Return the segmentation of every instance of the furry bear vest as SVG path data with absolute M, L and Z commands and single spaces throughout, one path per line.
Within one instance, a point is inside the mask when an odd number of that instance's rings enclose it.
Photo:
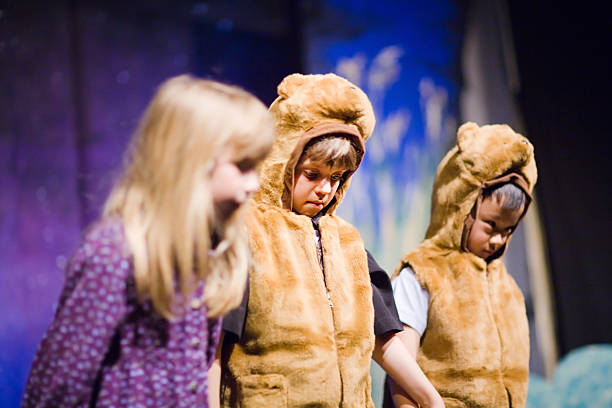
M 421 340 L 421 345 L 417 358 L 418 364 L 444 399 L 445 407 L 521 407 L 525 406 L 529 371 L 529 345 L 528 324 L 522 293 L 499 259 L 488 264 L 482 259 L 472 254 L 459 251 L 440 251 L 423 244 L 418 250 L 405 256 L 402 261 L 403 265 L 408 264 L 413 268 L 421 285 L 434 295 L 430 300 L 427 328 Z
M 254 266 L 251 270 L 248 310 L 243 337 L 223 358 L 222 404 L 226 407 L 374 407 L 370 395 L 370 361 L 374 344 L 372 296 L 365 251 L 358 230 L 336 216 L 322 216 L 319 222 L 323 252 L 324 273 L 320 266 L 311 219 L 270 205 L 256 204 L 249 209 L 248 226 Z M 331 304 L 326 295 L 329 291 Z

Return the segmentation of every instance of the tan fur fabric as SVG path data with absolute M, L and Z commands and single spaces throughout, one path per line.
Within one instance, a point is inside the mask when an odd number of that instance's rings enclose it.
M 528 325 L 522 293 L 499 258 L 488 263 L 475 255 L 461 250 L 461 239 L 465 221 L 480 194 L 483 183 L 511 172 L 518 173 L 532 190 L 537 178 L 533 147 L 528 140 L 505 125 L 492 125 L 480 127 L 473 123 L 465 123 L 458 131 L 457 144 L 440 163 L 434 185 L 431 221 L 425 240 L 418 248 L 404 256 L 395 272 L 395 277 L 405 265 L 411 265 L 419 281 L 430 293 L 430 301 L 427 328 L 422 338 L 417 361 L 444 399 L 447 407 L 510 407 L 521 407 L 525 405 L 528 381 L 529 345 Z
M 373 407 L 371 396 L 370 364 L 374 341 L 374 314 L 366 254 L 360 235 L 354 227 L 332 214 L 349 184 L 344 184 L 335 204 L 319 221 L 324 267 L 320 267 L 311 218 L 293 213 L 281 203 L 285 184 L 284 175 L 293 173 L 293 169 L 287 170 L 287 162 L 307 131 L 316 126 L 328 123 L 342 123 L 357 129 L 364 141 L 369 137 L 374 125 L 373 112 L 365 94 L 349 82 L 335 75 L 306 75 L 293 74 L 286 78 L 279 86 L 279 97 L 269 108 L 276 118 L 278 132 L 272 152 L 261 168 L 262 189 L 249 209 L 247 220 L 253 263 L 250 273 L 250 289 L 247 317 L 242 339 L 230 348 L 223 350 L 221 398 L 223 407 Z M 328 291 L 334 306 L 328 305 Z

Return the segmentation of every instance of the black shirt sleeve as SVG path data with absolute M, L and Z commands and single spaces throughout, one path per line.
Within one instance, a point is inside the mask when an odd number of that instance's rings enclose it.
M 377 336 L 385 333 L 402 331 L 403 327 L 398 315 L 397 309 L 393 298 L 393 294 L 389 276 L 377 263 L 369 251 L 366 250 L 367 255 L 369 272 L 372 289 L 374 312 L 374 331 Z M 223 326 L 226 341 L 234 342 L 238 342 L 242 335 L 246 319 L 249 294 L 249 281 L 247 278 L 247 283 L 241 304 L 223 317 Z
M 403 326 L 399 318 L 395 302 L 393 296 L 392 286 L 388 275 L 377 263 L 369 251 L 366 250 L 368 262 L 368 266 L 373 295 L 374 317 L 374 331 L 376 336 L 391 332 L 398 332 L 403 330 Z
M 244 328 L 246 318 L 249 295 L 249 278 L 247 278 L 246 285 L 242 300 L 239 306 L 231 311 L 223 317 L 222 329 L 225 331 L 225 340 L 231 342 L 238 342 L 242 335 Z

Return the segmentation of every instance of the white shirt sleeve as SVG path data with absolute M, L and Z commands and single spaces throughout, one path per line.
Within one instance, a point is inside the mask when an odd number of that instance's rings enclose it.
M 392 280 L 392 284 L 394 297 L 401 322 L 413 328 L 422 336 L 427 326 L 427 322 L 429 299 L 429 294 L 427 290 L 421 287 L 413 270 L 409 267 L 405 267 L 400 272 L 398 276 Z

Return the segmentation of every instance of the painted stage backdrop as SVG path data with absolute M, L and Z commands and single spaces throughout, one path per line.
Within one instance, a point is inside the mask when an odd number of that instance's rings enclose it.
M 429 221 L 430 195 L 436 168 L 442 157 L 454 142 L 458 119 L 458 101 L 460 88 L 459 63 L 461 40 L 460 16 L 456 4 L 451 1 L 413 2 L 404 5 L 394 1 L 357 2 L 338 0 L 326 2 L 326 11 L 306 24 L 307 70 L 316 73 L 332 71 L 352 81 L 364 90 L 372 102 L 377 120 L 373 136 L 366 143 L 366 155 L 339 210 L 340 214 L 358 227 L 368 247 L 390 274 L 402 254 L 416 246 L 422 240 Z
M 430 193 L 436 166 L 453 142 L 457 125 L 460 82 L 459 58 L 462 39 L 462 14 L 453 0 L 407 2 L 330 0 L 310 1 L 268 1 L 256 9 L 250 0 L 215 2 L 133 0 L 129 7 L 121 2 L 55 0 L 52 7 L 43 0 L 19 0 L 0 5 L 0 231 L 0 407 L 18 407 L 31 361 L 43 334 L 52 319 L 64 278 L 64 268 L 85 227 L 95 218 L 121 164 L 123 150 L 156 86 L 167 77 L 187 72 L 240 85 L 257 94 L 267 105 L 274 99 L 276 86 L 285 75 L 294 72 L 335 72 L 358 84 L 371 98 L 378 121 L 373 136 L 366 144 L 366 155 L 339 213 L 357 226 L 380 264 L 391 273 L 400 256 L 421 242 L 429 219 Z M 373 397 L 380 404 L 382 374 L 374 369 Z M 557 395 L 551 385 L 539 382 L 535 388 Z M 603 361 L 599 354 L 590 353 L 588 358 Z

